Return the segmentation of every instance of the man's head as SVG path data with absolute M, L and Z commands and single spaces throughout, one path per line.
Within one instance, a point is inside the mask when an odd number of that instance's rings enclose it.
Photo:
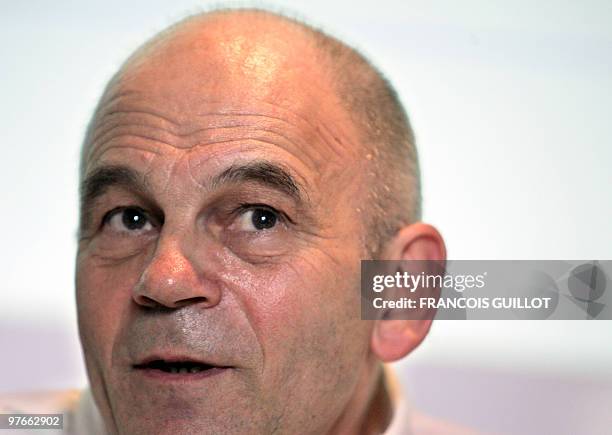
M 430 322 L 370 322 L 359 320 L 359 270 L 361 258 L 440 258 L 445 252 L 438 233 L 426 224 L 409 224 L 418 217 L 418 173 L 412 135 L 406 117 L 390 87 L 362 57 L 341 43 L 295 21 L 259 11 L 222 11 L 190 18 L 155 37 L 130 58 L 108 85 L 86 135 L 81 166 L 82 209 L 76 282 L 80 333 L 93 393 L 109 428 L 120 433 L 322 433 L 360 423 L 376 384 L 379 362 L 402 358 L 424 338 Z

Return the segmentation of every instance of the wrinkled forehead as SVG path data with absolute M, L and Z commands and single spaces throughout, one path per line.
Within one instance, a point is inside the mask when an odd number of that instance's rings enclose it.
M 339 101 L 327 74 L 311 44 L 300 38 L 283 38 L 276 32 L 266 32 L 228 28 L 186 28 L 176 35 L 151 44 L 131 60 L 104 96 L 93 125 L 84 156 L 86 162 L 104 143 L 100 140 L 100 132 L 121 117 L 147 114 L 156 116 L 160 122 L 169 124 L 180 136 L 203 126 L 203 117 L 215 124 L 214 116 L 257 116 L 263 123 L 274 123 L 296 143 L 302 144 L 302 150 L 314 163 L 327 161 L 334 157 L 345 161 L 358 155 L 356 133 Z

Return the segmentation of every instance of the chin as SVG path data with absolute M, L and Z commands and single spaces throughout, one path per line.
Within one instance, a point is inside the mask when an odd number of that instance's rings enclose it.
M 203 435 L 230 434 L 259 434 L 273 432 L 266 429 L 266 424 L 261 424 L 261 418 L 255 413 L 257 409 L 253 409 L 245 404 L 238 404 L 238 400 L 231 401 L 217 400 L 210 400 L 188 401 L 178 395 L 174 401 L 168 399 L 158 400 L 152 397 L 143 400 L 140 404 L 132 403 L 120 409 L 113 409 L 113 422 L 117 427 L 114 433 L 121 435 L 161 435 L 165 434 L 176 435 L 199 434 Z M 125 405 L 131 401 L 120 401 Z
M 126 427 L 118 432 L 119 435 L 165 435 L 212 434 L 230 433 L 224 427 L 217 424 L 207 423 L 201 419 L 195 418 L 189 420 L 175 419 L 164 420 L 158 419 L 148 420 L 150 419 L 132 419 Z

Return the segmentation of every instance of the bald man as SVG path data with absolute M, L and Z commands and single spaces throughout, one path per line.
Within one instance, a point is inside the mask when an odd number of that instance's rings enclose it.
M 259 10 L 224 10 L 190 17 L 154 37 L 128 59 L 107 86 L 85 136 L 81 165 L 81 214 L 76 272 L 76 289 L 80 335 L 90 386 L 86 392 L 38 403 L 38 409 L 48 413 L 52 402 L 66 415 L 65 432 L 84 434 L 405 434 L 416 432 L 414 420 L 384 364 L 405 357 L 422 342 L 432 321 L 381 320 L 369 321 L 360 319 L 360 259 L 445 259 L 444 241 L 433 227 L 420 222 L 419 175 L 413 136 L 405 113 L 390 85 L 360 54 L 339 41 L 297 21 Z M 451 433 L 446 425 L 438 433 Z

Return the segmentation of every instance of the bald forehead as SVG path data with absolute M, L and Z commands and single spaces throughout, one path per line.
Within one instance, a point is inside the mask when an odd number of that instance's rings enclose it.
M 300 99 L 300 93 L 296 92 L 304 82 L 316 83 L 319 88 L 329 87 L 326 70 L 315 47 L 302 31 L 282 18 L 259 13 L 237 11 L 211 14 L 194 18 L 180 24 L 154 39 L 127 62 L 119 75 L 118 85 L 137 85 L 154 93 L 175 95 L 179 94 L 184 98 L 200 95 L 204 92 L 215 95 L 234 93 L 261 99 Z
M 302 125 L 310 125 L 315 132 L 304 132 L 307 136 L 327 129 L 317 124 L 324 123 L 336 130 L 328 134 L 356 144 L 357 135 L 328 78 L 327 68 L 313 43 L 301 29 L 284 18 L 262 13 L 242 11 L 214 13 L 191 18 L 158 35 L 136 52 L 124 65 L 109 85 L 92 120 L 83 151 L 84 159 L 92 145 L 91 135 L 109 112 L 115 114 L 122 107 L 117 107 L 118 97 L 132 95 L 154 101 L 156 106 L 173 114 L 173 119 L 189 128 L 189 117 L 194 113 L 208 113 L 210 108 L 220 111 L 256 105 L 271 106 L 302 120 Z
M 282 135 L 291 134 L 295 137 L 290 141 L 315 150 L 303 150 L 308 154 L 321 154 L 320 147 L 334 149 L 333 155 L 356 156 L 356 135 L 327 78 L 325 69 L 317 55 L 315 46 L 300 29 L 283 18 L 265 14 L 238 11 L 217 13 L 192 18 L 158 35 L 129 59 L 108 87 L 91 124 L 83 152 L 82 171 L 89 164 L 88 159 L 109 146 L 106 132 L 129 117 L 139 124 L 154 115 L 174 135 L 184 137 L 194 131 L 206 130 L 216 125 L 216 120 L 204 129 L 202 115 L 255 115 L 259 117 L 258 126 L 267 125 L 269 118 L 276 126 L 285 125 L 290 127 Z M 209 142 L 208 138 L 193 135 L 187 146 Z

